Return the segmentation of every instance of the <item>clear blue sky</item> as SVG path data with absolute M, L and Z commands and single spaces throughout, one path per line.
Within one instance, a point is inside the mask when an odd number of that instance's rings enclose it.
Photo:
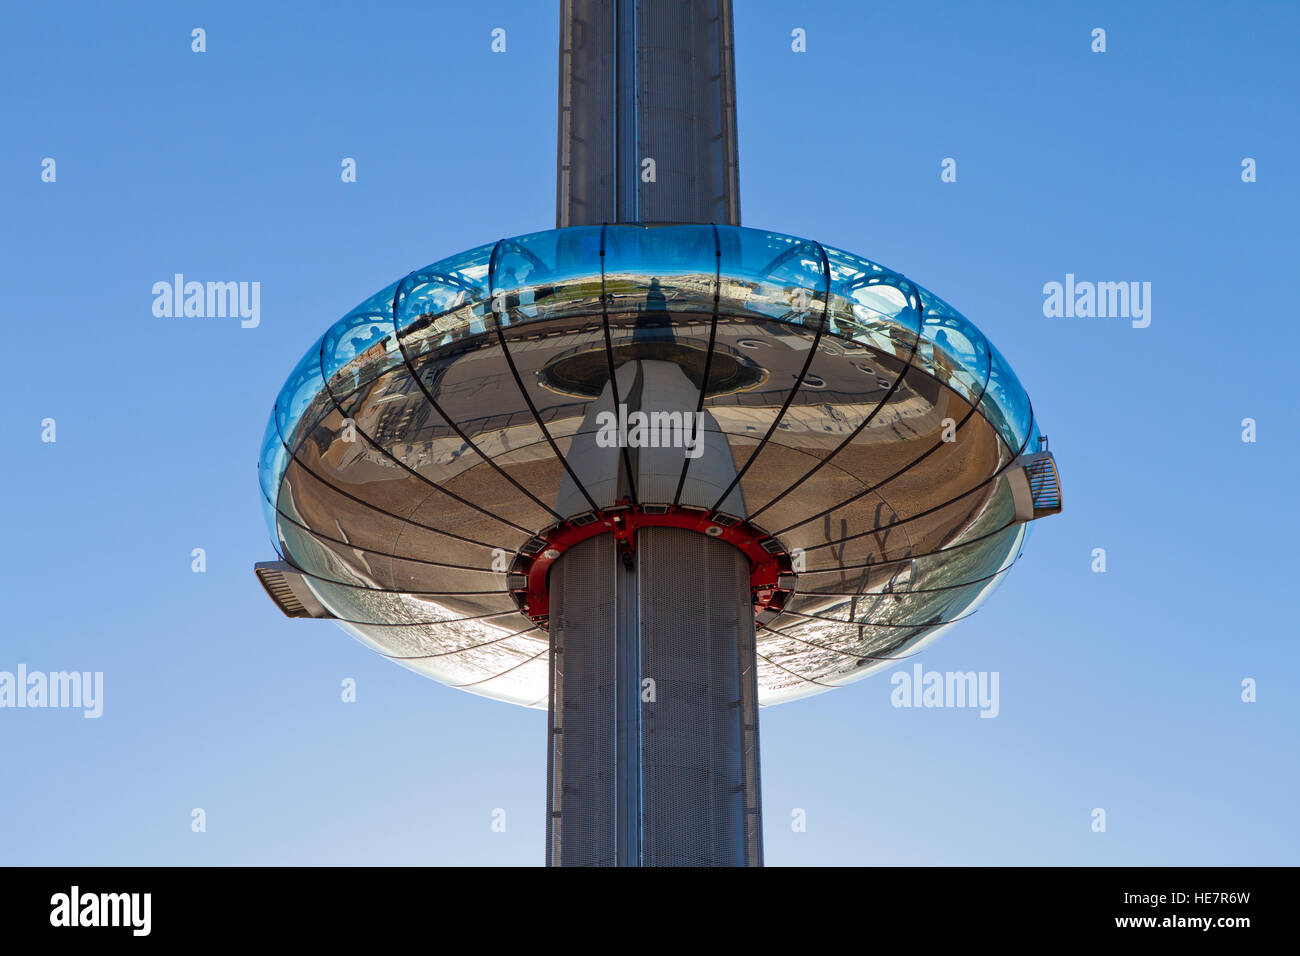
M 8 350 L 4 428 L 1 669 L 103 671 L 104 716 L 89 721 L 73 710 L 0 710 L 0 864 L 406 863 L 539 864 L 543 857 L 545 715 L 450 690 L 382 660 L 329 623 L 283 619 L 259 588 L 250 566 L 273 555 L 258 503 L 257 448 L 274 394 L 306 347 L 351 306 L 410 270 L 478 243 L 553 225 L 557 14 L 553 2 L 15 4 L 6 9 L 0 45 L 0 225 Z M 927 669 L 1000 672 L 1000 714 L 891 708 L 888 675 L 762 713 L 762 773 L 768 864 L 1297 864 L 1297 469 L 1294 288 L 1300 215 L 1299 8 L 1294 3 L 804 3 L 737 0 L 736 26 L 743 222 L 816 238 L 898 269 L 953 303 L 988 333 L 1026 385 L 1062 470 L 1066 512 L 1037 526 L 1020 563 L 991 601 L 918 659 Z M 237 320 L 154 318 L 150 286 L 179 272 L 196 279 L 260 281 L 261 326 L 242 330 Z M 1044 317 L 1042 286 L 1065 277 L 1152 282 L 1152 323 Z M 340 183 L 341 158 L 357 159 L 358 183 Z M 491 28 L 507 29 L 507 53 L 489 52 Z M 191 28 L 207 29 L 207 53 L 191 53 Z M 358 703 L 340 702 L 340 681 L 358 681 Z M 1107 53 L 1090 52 L 1092 28 L 1107 29 Z M 939 181 L 944 157 L 957 159 L 957 183 Z M 194 547 L 207 549 L 207 573 L 190 572 Z M 808 53 L 790 51 L 793 28 L 807 30 Z M 1258 182 L 1241 182 L 1242 158 L 1257 160 Z M 1241 442 L 1244 417 L 1258 420 L 1258 442 Z M 41 183 L 42 158 L 57 160 L 57 182 Z M 1242 679 L 1258 681 L 1258 702 L 1241 702 Z M 1106 548 L 1108 572 L 1091 572 L 1093 548 Z M 207 811 L 207 833 L 190 832 L 194 807 Z M 57 443 L 41 442 L 43 418 L 57 420 Z M 1091 832 L 1094 807 L 1107 810 L 1107 833 Z M 491 831 L 493 808 L 507 810 L 507 832 Z M 807 832 L 791 832 L 792 809 L 806 810 Z

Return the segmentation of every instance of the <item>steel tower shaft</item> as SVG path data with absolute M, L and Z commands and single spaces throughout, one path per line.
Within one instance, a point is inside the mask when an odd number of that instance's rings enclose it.
M 731 0 L 561 0 L 557 201 L 557 227 L 614 223 L 711 223 L 740 225 Z
M 761 865 L 755 628 L 748 557 L 732 545 L 685 528 L 642 528 L 631 543 L 603 533 L 564 553 L 550 571 L 550 695 L 548 736 L 547 865 Z M 557 226 L 685 222 L 739 225 L 730 0 L 562 0 L 557 191 Z M 675 501 L 662 476 L 686 476 L 682 450 L 640 449 L 605 455 L 578 436 L 568 452 L 569 469 L 589 488 L 611 487 L 602 509 L 638 502 L 653 507 Z M 641 412 L 694 413 L 700 392 L 675 364 L 642 353 L 609 356 L 610 379 L 591 413 L 620 404 Z M 726 443 L 705 448 L 676 493 L 681 503 L 709 506 L 736 475 Z M 646 343 L 672 340 L 672 315 L 648 304 L 638 323 Z M 562 491 L 557 506 L 564 512 L 587 507 Z M 745 519 L 743 500 L 737 493 L 727 505 Z

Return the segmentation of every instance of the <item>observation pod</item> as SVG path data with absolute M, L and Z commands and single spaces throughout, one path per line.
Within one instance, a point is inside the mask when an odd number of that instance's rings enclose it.
M 849 684 L 910 655 L 980 605 L 1017 559 L 1030 520 L 1061 510 L 1057 472 L 1024 390 L 1001 355 L 962 314 L 898 273 L 808 239 L 740 227 L 730 0 L 561 0 L 557 229 L 492 242 L 411 273 L 350 311 L 308 350 L 278 396 L 262 445 L 259 477 L 268 524 L 281 560 L 255 567 L 269 594 L 288 616 L 333 618 L 365 645 L 420 674 L 474 693 L 547 711 L 546 863 L 554 865 L 761 865 L 758 708 Z M 660 176 L 642 176 L 644 157 L 655 157 Z
M 982 603 L 1015 561 L 1030 519 L 1061 510 L 1056 475 L 1025 392 L 999 351 L 961 314 L 920 286 L 872 262 L 810 240 L 745 228 L 609 226 L 550 230 L 488 244 L 421 269 L 372 296 L 328 329 L 297 365 L 276 400 L 262 447 L 260 471 L 266 521 L 283 563 L 259 568 L 296 616 L 331 616 L 363 643 L 414 671 L 474 693 L 532 707 L 548 705 L 549 608 L 545 575 L 563 552 L 598 532 L 616 532 L 629 548 L 641 527 L 694 530 L 734 546 L 747 556 L 756 622 L 758 703 L 780 703 L 851 683 L 911 653 Z
M 999 351 L 955 309 L 903 276 L 849 253 L 795 237 L 733 226 L 626 226 L 564 228 L 501 240 L 423 268 L 372 296 L 327 330 L 300 361 L 277 398 L 263 444 L 260 471 L 267 522 L 282 560 L 258 569 L 271 594 L 288 614 L 334 618 L 360 641 L 403 666 L 456 688 L 531 707 L 549 705 L 556 566 L 610 535 L 624 564 L 654 560 L 653 553 L 728 545 L 740 569 L 715 561 L 706 587 L 675 579 L 662 598 L 696 602 L 705 616 L 716 588 L 739 589 L 754 615 L 753 652 L 726 650 L 762 705 L 783 702 L 848 684 L 911 654 L 981 604 L 1018 556 L 1029 520 L 1061 509 L 1055 467 L 1041 442 L 1028 397 Z M 603 565 L 589 565 L 559 579 L 569 602 Z

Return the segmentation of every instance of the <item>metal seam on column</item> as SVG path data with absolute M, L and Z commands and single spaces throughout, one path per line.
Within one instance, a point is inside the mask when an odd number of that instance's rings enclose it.
M 716 11 L 719 22 L 718 33 L 720 81 L 723 93 L 722 114 L 724 163 L 723 180 L 727 197 L 724 203 L 731 225 L 737 227 L 741 226 L 738 162 L 738 141 L 735 94 L 734 48 L 733 21 L 730 0 L 719 0 Z
M 568 132 L 565 128 L 570 108 L 565 102 L 571 100 L 571 84 L 566 74 L 571 72 L 572 38 L 569 29 L 573 21 L 569 0 L 563 0 L 560 4 L 560 28 L 561 46 L 559 58 L 557 129 L 556 227 L 562 228 L 568 225 L 569 217 L 567 203 L 569 164 L 567 155 L 568 145 Z
M 639 218 L 639 164 L 637 160 L 638 133 L 636 84 L 637 32 L 635 0 L 612 0 L 614 11 L 614 99 L 615 121 L 613 125 L 614 145 L 614 217 L 616 222 L 637 222 Z

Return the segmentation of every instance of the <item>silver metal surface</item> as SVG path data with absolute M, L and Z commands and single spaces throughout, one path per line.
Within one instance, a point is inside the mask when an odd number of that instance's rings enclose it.
M 633 569 L 623 567 L 610 534 L 588 539 L 567 552 L 551 572 L 552 691 L 548 746 L 548 865 L 761 866 L 757 699 L 753 617 L 747 558 L 730 545 L 682 528 L 643 528 L 638 532 Z
M 561 11 L 560 74 L 557 191 L 557 226 L 590 225 L 612 222 L 690 222 L 740 225 L 731 0 L 562 0 Z

